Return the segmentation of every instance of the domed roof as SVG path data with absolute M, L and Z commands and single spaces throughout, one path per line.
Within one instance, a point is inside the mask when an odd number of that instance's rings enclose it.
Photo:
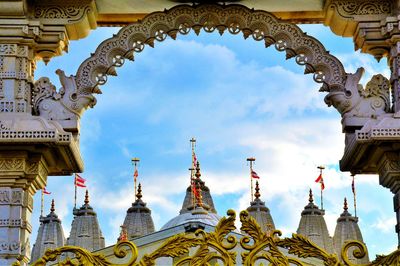
M 302 211 L 299 226 L 297 230 L 297 233 L 305 236 L 320 247 L 331 253 L 333 252 L 333 242 L 331 237 L 330 237 L 324 217 L 325 211 L 318 208 L 318 206 L 313 203 L 313 194 L 310 188 L 309 199 L 309 204 L 305 206 L 304 210 Z
M 342 259 L 341 255 L 341 251 L 344 243 L 349 240 L 355 240 L 359 241 L 363 243 L 363 238 L 360 229 L 358 225 L 358 218 L 353 216 L 348 212 L 347 200 L 345 197 L 344 202 L 344 211 L 337 220 L 337 224 L 335 230 L 333 241 L 335 250 L 338 255 L 340 259 Z M 348 251 L 350 261 L 355 264 L 365 264 L 369 263 L 368 255 L 361 259 L 357 259 L 352 255 L 354 248 L 350 248 L 349 253 Z
M 131 240 L 134 238 L 152 233 L 155 231 L 154 226 L 153 220 L 151 216 L 151 211 L 147 206 L 146 208 L 146 203 L 142 201 L 142 193 L 141 185 L 139 182 L 138 188 L 138 192 L 136 195 L 136 200 L 128 210 L 123 225 L 126 230 L 128 239 Z
M 47 216 L 40 216 L 40 226 L 38 232 L 36 241 L 32 248 L 32 252 L 31 261 L 33 262 L 42 257 L 47 249 L 53 249 L 64 246 L 65 242 L 64 232 L 62 228 L 61 221 L 55 212 L 54 200 L 52 200 L 50 212 Z
M 203 223 L 212 226 L 216 226 L 221 218 L 218 214 L 210 212 L 202 208 L 200 210 L 198 209 L 193 209 L 192 211 L 186 212 L 175 217 L 166 223 L 161 229 L 162 230 L 163 230 L 187 223 L 192 223 L 194 222 L 199 223 Z
M 258 181 L 256 181 L 255 194 L 254 193 L 255 199 L 250 204 L 250 205 L 247 209 L 248 213 L 254 218 L 255 218 L 257 222 L 260 226 L 263 231 L 266 232 L 273 230 L 275 230 L 275 227 L 274 222 L 270 213 L 270 211 L 268 207 L 266 207 L 265 202 L 261 201 L 260 196 L 260 190 Z

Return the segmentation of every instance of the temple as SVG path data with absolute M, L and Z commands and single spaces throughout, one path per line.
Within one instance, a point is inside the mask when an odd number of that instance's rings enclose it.
M 222 218 L 217 212 L 213 200 L 211 190 L 201 177 L 200 162 L 192 162 L 196 166 L 190 169 L 191 183 L 186 192 L 181 209 L 176 216 L 171 219 L 158 230 L 155 229 L 150 209 L 143 200 L 142 187 L 139 182 L 135 200 L 127 211 L 118 241 L 129 240 L 137 245 L 140 257 L 155 250 L 170 237 L 182 234 L 192 234 L 200 228 L 206 232 L 212 232 Z M 349 214 L 346 199 L 344 205 L 344 211 L 337 220 L 337 223 L 333 238 L 330 235 L 324 217 L 325 211 L 315 205 L 312 192 L 310 189 L 308 202 L 301 214 L 297 233 L 303 236 L 324 250 L 340 257 L 342 248 L 345 242 L 354 240 L 363 241 L 361 231 L 358 225 L 358 218 Z M 87 250 L 104 255 L 112 262 L 117 260 L 113 254 L 114 246 L 105 247 L 100 227 L 95 212 L 89 204 L 89 196 L 86 190 L 85 201 L 81 208 L 73 210 L 74 217 L 70 234 L 66 244 L 81 247 Z M 34 246 L 32 258 L 37 259 L 44 255 L 45 249 L 63 246 L 64 242 L 60 219 L 54 214 L 54 201 L 50 213 L 47 217 L 42 217 L 37 240 Z M 260 186 L 257 179 L 254 190 L 254 197 L 247 209 L 248 214 L 256 221 L 262 231 L 268 234 L 272 234 L 276 228 L 270 209 L 261 198 Z M 186 253 L 176 258 L 161 258 L 156 261 L 158 265 L 171 265 L 190 254 Z M 360 260 L 350 255 L 350 259 L 354 262 L 369 263 L 368 256 Z M 232 234 L 239 238 L 247 234 L 236 229 Z M 309 265 L 320 265 L 313 260 L 306 259 L 302 260 Z M 242 259 L 236 258 L 239 264 Z M 49 228 L 54 229 L 49 234 Z M 287 251 L 281 251 L 288 255 Z M 242 250 L 237 248 L 238 253 Z
M 84 172 L 84 163 L 81 153 L 81 124 L 83 115 L 88 109 L 96 106 L 96 96 L 102 93 L 101 87 L 128 61 L 134 61 L 136 55 L 157 42 L 194 32 L 240 34 L 245 38 L 260 42 L 266 47 L 274 47 L 294 62 L 320 86 L 319 92 L 323 94 L 324 104 L 335 109 L 340 116 L 337 122 L 343 134 L 344 150 L 341 158 L 337 158 L 340 170 L 354 174 L 376 174 L 380 184 L 393 194 L 393 201 L 385 203 L 393 206 L 396 219 L 395 231 L 400 245 L 400 144 L 400 63 L 400 2 L 393 0 L 282 0 L 278 1 L 250 0 L 225 1 L 115 0 L 5 0 L 0 2 L 0 211 L 0 265 L 27 265 L 31 260 L 31 218 L 35 193 L 60 176 Z M 329 52 L 321 42 L 298 27 L 298 23 L 313 23 L 326 25 L 326 31 L 351 39 L 353 48 L 377 60 L 386 59 L 389 78 L 379 74 L 373 75 L 367 83 L 361 85 L 364 69 L 361 65 L 351 73 L 346 69 L 340 58 Z M 47 62 L 68 52 L 71 42 L 86 38 L 96 27 L 121 27 L 119 32 L 102 41 L 89 56 L 76 63 L 74 73 L 65 73 L 61 68 L 56 71 L 62 88 L 56 89 L 56 81 L 35 75 L 39 61 Z M 298 231 L 320 243 L 333 252 L 348 234 L 361 241 L 359 234 L 344 233 L 339 230 L 356 230 L 357 219 L 345 212 L 338 220 L 338 232 L 332 240 L 325 230 L 324 211 L 310 201 L 304 209 Z M 181 212 L 163 232 L 170 236 L 173 230 L 183 230 L 187 221 L 194 221 L 205 228 L 214 226 L 218 215 L 211 199 L 211 192 L 197 179 L 195 188 L 199 195 L 189 195 L 185 198 Z M 81 208 L 74 210 L 74 222 L 67 243 L 95 250 L 104 247 L 104 240 L 93 208 L 86 202 Z M 158 234 L 152 231 L 148 208 L 139 199 L 127 216 L 126 226 L 130 236 L 143 244 L 164 239 L 164 235 L 150 240 L 149 235 Z M 49 217 L 42 217 L 40 237 L 47 239 L 48 228 L 58 228 L 57 217 L 51 212 Z M 248 210 L 260 221 L 268 220 L 267 209 L 256 199 Z M 33 255 L 42 254 L 46 241 L 38 238 Z M 132 229 L 131 220 L 140 222 L 140 229 Z M 51 240 L 56 246 L 62 243 L 60 238 Z M 268 228 L 274 226 L 271 219 Z M 142 210 L 144 215 L 135 215 Z M 211 224 L 202 223 L 209 220 Z

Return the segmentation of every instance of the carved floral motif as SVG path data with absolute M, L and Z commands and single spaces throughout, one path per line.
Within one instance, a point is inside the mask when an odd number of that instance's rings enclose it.
M 362 0 L 341 0 L 337 1 L 333 1 L 332 7 L 336 7 L 337 12 L 343 17 L 350 18 L 356 15 L 372 15 L 391 14 L 392 8 L 392 1 L 388 0 L 370 0 L 366 1 Z
M 81 19 L 84 15 L 91 11 L 91 6 L 92 0 L 83 0 L 79 1 L 64 1 L 61 3 L 59 2 L 55 5 L 35 5 L 34 17 L 40 19 L 68 19 L 68 21 L 77 21 Z

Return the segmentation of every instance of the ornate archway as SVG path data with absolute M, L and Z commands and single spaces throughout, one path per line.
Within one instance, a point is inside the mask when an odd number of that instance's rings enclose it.
M 154 47 L 156 41 L 163 41 L 169 36 L 174 39 L 180 34 L 187 34 L 192 30 L 197 34 L 202 30 L 209 32 L 217 31 L 221 34 L 227 31 L 232 34 L 242 33 L 244 38 L 252 37 L 255 41 L 263 41 L 266 47 L 273 45 L 279 51 L 285 51 L 287 59 L 294 58 L 299 65 L 304 66 L 304 74 L 313 74 L 313 79 L 322 85 L 320 91 L 327 93 L 325 101 L 329 106 L 333 105 L 342 115 L 343 132 L 346 133 L 346 149 L 341 162 L 341 169 L 355 173 L 380 173 L 382 177 L 380 182 L 397 194 L 398 186 L 393 187 L 392 180 L 379 172 L 383 165 L 375 151 L 380 142 L 394 142 L 400 135 L 397 131 L 398 122 L 390 103 L 390 82 L 381 75 L 375 75 L 364 89 L 358 82 L 363 74 L 362 67 L 354 74 L 346 73 L 342 64 L 335 56 L 331 55 L 317 39 L 306 34 L 295 24 L 279 20 L 272 14 L 265 11 L 255 10 L 239 5 L 207 5 L 181 5 L 165 11 L 151 13 L 142 20 L 124 27 L 117 34 L 101 43 L 93 54 L 80 65 L 75 76 L 66 77 L 63 71 L 58 71 L 63 88 L 58 93 L 47 78 L 40 79 L 35 83 L 32 101 L 34 114 L 49 120 L 58 121 L 66 131 L 77 132 L 78 128 L 77 123 L 82 113 L 89 107 L 96 105 L 94 94 L 101 93 L 99 86 L 106 84 L 108 76 L 117 76 L 117 68 L 124 64 L 125 59 L 134 60 L 134 54 L 142 51 L 146 45 Z M 360 153 L 360 149 L 364 149 L 371 161 L 356 155 Z
M 169 36 L 174 39 L 178 34 L 187 34 L 191 30 L 198 33 L 202 30 L 209 32 L 217 31 L 221 34 L 227 31 L 232 34 L 242 33 L 245 38 L 251 37 L 257 41 L 263 41 L 267 47 L 274 45 L 278 51 L 285 51 L 287 59 L 294 58 L 298 64 L 304 66 L 305 74 L 313 74 L 314 80 L 322 85 L 321 91 L 327 93 L 325 100 L 328 105 L 333 105 L 342 115 L 343 130 L 346 134 L 346 148 L 341 163 L 341 169 L 358 173 L 379 173 L 381 184 L 389 188 L 396 194 L 395 199 L 400 203 L 400 185 L 399 148 L 397 144 L 400 139 L 400 123 L 390 104 L 390 88 L 389 81 L 381 75 L 374 76 L 364 89 L 358 83 L 363 72 L 361 68 L 354 74 L 347 74 L 339 60 L 328 52 L 318 40 L 306 34 L 294 24 L 282 21 L 268 12 L 252 10 L 240 5 L 181 5 L 165 11 L 152 13 L 140 21 L 122 28 L 118 34 L 100 44 L 94 53 L 81 64 L 75 76 L 67 77 L 62 70 L 58 71 L 62 87 L 58 92 L 48 78 L 40 78 L 34 85 L 32 92 L 32 101 L 26 109 L 29 114 L 26 119 L 36 122 L 35 129 L 21 129 L 13 122 L 2 124 L 2 141 L 42 142 L 63 151 L 63 159 L 68 162 L 64 167 L 52 166 L 40 161 L 37 168 L 42 165 L 42 181 L 35 188 L 43 187 L 46 175 L 64 174 L 83 170 L 79 155 L 79 128 L 78 124 L 80 117 L 87 108 L 95 106 L 96 100 L 94 94 L 101 93 L 99 86 L 106 84 L 108 76 L 116 75 L 116 69 L 124 64 L 125 59 L 134 60 L 134 54 L 142 51 L 146 45 L 154 46 L 155 41 L 163 41 Z M 25 169 L 26 162 L 21 169 L 21 176 L 30 169 Z M 400 212 L 400 204 L 396 204 L 396 211 Z

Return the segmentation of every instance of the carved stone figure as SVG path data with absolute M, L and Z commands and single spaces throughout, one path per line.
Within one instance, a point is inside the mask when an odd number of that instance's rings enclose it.
M 365 119 L 375 118 L 389 113 L 390 109 L 389 90 L 390 84 L 389 80 L 380 74 L 374 75 L 364 88 L 359 82 L 364 72 L 364 68 L 360 68 L 353 74 L 348 74 L 345 86 L 345 90 L 331 90 L 325 98 L 325 102 L 330 106 L 333 105 L 341 114 L 343 118 L 344 126 L 361 126 L 365 124 Z
M 62 69 L 55 72 L 59 76 L 62 87 L 58 92 L 54 86 L 47 77 L 43 77 L 35 82 L 33 90 L 33 109 L 35 113 L 49 120 L 78 120 L 83 111 L 89 107 L 93 107 L 96 103 L 96 100 L 94 96 L 90 94 L 85 95 L 77 93 L 75 79 L 73 76 L 67 77 Z M 99 90 L 94 93 L 101 93 Z

